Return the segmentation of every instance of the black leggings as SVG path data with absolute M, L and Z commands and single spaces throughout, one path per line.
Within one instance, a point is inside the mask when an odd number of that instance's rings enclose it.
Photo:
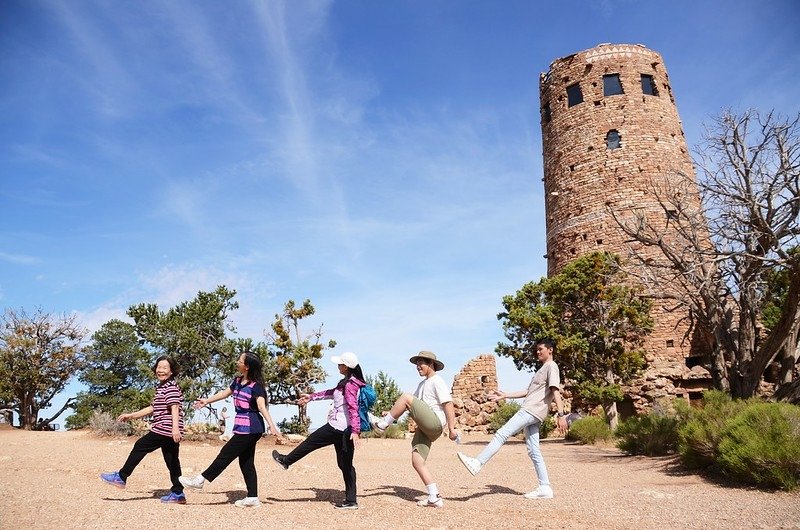
M 337 459 L 337 464 L 342 472 L 345 485 L 346 502 L 356 502 L 356 471 L 353 465 L 354 444 L 350 437 L 352 428 L 348 427 L 345 431 L 337 430 L 327 423 L 313 432 L 298 446 L 286 456 L 284 462 L 288 465 L 293 464 L 312 452 L 328 445 L 334 445 Z
M 179 444 L 174 441 L 172 437 L 154 433 L 150 431 L 139 439 L 134 445 L 124 465 L 119 471 L 120 479 L 126 480 L 146 455 L 160 448 L 165 462 L 169 471 L 172 484 L 171 491 L 177 494 L 183 492 L 183 487 L 177 478 L 181 475 L 181 468 L 179 458 Z
M 234 459 L 239 458 L 239 466 L 245 481 L 248 497 L 257 497 L 257 475 L 254 461 L 256 446 L 263 433 L 249 434 L 234 434 L 230 440 L 225 444 L 216 458 L 206 470 L 202 472 L 202 476 L 211 483 L 216 479 Z

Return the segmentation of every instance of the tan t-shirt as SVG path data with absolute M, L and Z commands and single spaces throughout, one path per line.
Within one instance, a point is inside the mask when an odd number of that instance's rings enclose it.
M 530 383 L 527 391 L 527 395 L 521 407 L 541 421 L 544 421 L 548 415 L 550 405 L 554 398 L 553 387 L 560 388 L 560 374 L 559 369 L 555 362 L 551 360 L 544 363 L 542 367 L 535 373 Z

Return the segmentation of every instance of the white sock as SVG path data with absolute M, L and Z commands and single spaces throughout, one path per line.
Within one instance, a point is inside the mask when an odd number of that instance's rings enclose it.
M 388 428 L 389 425 L 393 424 L 396 418 L 394 418 L 390 413 L 386 415 L 385 415 L 377 424 L 379 428 L 384 429 Z
M 430 499 L 428 500 L 433 502 L 437 500 L 439 495 L 439 492 L 438 487 L 436 483 L 432 483 L 426 486 L 426 487 L 428 491 L 429 498 Z

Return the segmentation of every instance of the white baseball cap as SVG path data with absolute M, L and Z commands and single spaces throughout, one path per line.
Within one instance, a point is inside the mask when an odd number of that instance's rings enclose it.
M 356 367 L 359 363 L 358 359 L 355 353 L 351 352 L 346 352 L 339 356 L 334 356 L 330 359 L 337 365 L 342 364 L 346 366 L 351 369 Z

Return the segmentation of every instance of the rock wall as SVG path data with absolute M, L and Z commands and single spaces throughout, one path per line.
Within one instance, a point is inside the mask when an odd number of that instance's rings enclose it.
M 457 428 L 465 432 L 474 432 L 487 433 L 490 417 L 498 408 L 497 403 L 491 402 L 488 397 L 489 393 L 498 389 L 495 355 L 484 354 L 468 362 L 454 378 L 452 389 L 453 402 L 456 416 Z

